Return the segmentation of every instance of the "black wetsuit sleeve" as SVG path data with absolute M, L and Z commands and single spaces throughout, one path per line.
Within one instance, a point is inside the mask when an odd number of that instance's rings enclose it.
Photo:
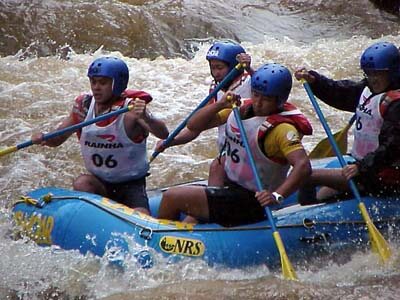
M 359 102 L 359 99 L 364 89 L 367 85 L 367 81 L 364 79 L 357 82 L 349 80 L 342 80 L 336 81 L 328 78 L 314 71 L 308 72 L 316 78 L 316 80 L 310 86 L 316 97 L 317 97 L 324 102 L 329 105 L 338 109 L 351 112 L 355 112 L 357 106 Z
M 361 160 L 357 162 L 361 176 L 376 174 L 381 169 L 390 166 L 394 162 L 399 160 L 400 156 L 400 101 L 396 101 L 389 105 L 384 116 L 384 121 L 379 136 L 379 147 L 375 151 L 368 154 Z

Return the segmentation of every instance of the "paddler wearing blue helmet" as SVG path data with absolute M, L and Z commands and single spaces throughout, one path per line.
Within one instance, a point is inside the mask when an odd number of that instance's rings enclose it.
M 160 138 L 168 137 L 168 131 L 163 121 L 153 117 L 146 105 L 153 99 L 149 94 L 143 91 L 127 89 L 129 78 L 129 72 L 127 64 L 122 60 L 116 57 L 107 56 L 95 59 L 90 65 L 87 72 L 90 84 L 91 93 L 82 94 L 75 99 L 72 109 L 69 115 L 63 119 L 57 130 L 63 129 L 84 122 L 89 122 L 95 118 L 127 107 L 132 104 L 132 109 L 99 122 L 87 125 L 77 132 L 84 164 L 88 172 L 77 177 L 73 183 L 74 190 L 94 193 L 112 199 L 149 215 L 149 206 L 146 191 L 146 182 L 145 178 L 148 174 L 149 166 L 147 158 L 146 140 L 149 132 Z M 62 135 L 43 141 L 43 133 L 36 133 L 32 135 L 32 141 L 36 144 L 52 147 L 56 147 L 62 144 L 71 136 L 73 132 L 68 132 Z
M 250 161 L 243 144 L 243 140 L 232 107 L 232 101 L 238 103 L 240 96 L 231 91 L 226 92 L 220 100 L 204 107 L 195 113 L 188 123 L 188 129 L 199 130 L 198 126 L 205 124 L 215 127 L 226 124 L 225 158 L 223 166 L 226 175 L 223 186 L 214 187 L 188 186 L 171 188 L 163 194 L 159 211 L 159 218 L 177 220 L 181 213 L 194 217 L 198 221 L 223 224 L 225 226 L 235 226 L 258 222 L 266 218 L 264 207 L 282 202 L 287 197 L 298 189 L 311 173 L 310 162 L 301 141 L 303 135 L 308 135 L 312 134 L 312 128 L 308 120 L 294 105 L 287 101 L 292 87 L 292 76 L 289 70 L 281 64 L 271 63 L 263 65 L 255 71 L 251 79 L 251 97 L 247 99 L 241 99 L 240 114 L 262 185 L 263 190 L 258 191 Z
M 225 92 L 229 90 L 234 92 L 244 98 L 251 98 L 251 91 L 250 82 L 251 78 L 250 74 L 253 72 L 251 68 L 251 57 L 240 44 L 230 41 L 216 41 L 211 45 L 206 54 L 206 59 L 208 62 L 211 75 L 213 79 L 208 92 L 211 94 L 216 87 L 238 63 L 244 64 L 246 67 L 239 69 L 238 73 L 233 79 L 226 83 L 213 99 L 211 99 L 209 103 L 219 102 Z M 224 174 L 223 169 L 223 161 L 224 159 L 223 150 L 225 139 L 225 126 L 221 125 L 218 129 L 217 145 L 220 155 L 212 162 L 210 166 L 208 184 L 214 186 L 219 186 L 223 185 Z M 201 130 L 197 131 L 190 130 L 186 127 L 177 135 L 167 147 L 185 144 L 195 139 L 202 131 L 210 128 L 208 124 L 203 124 L 204 126 Z M 162 140 L 157 143 L 156 151 L 161 152 L 166 149 L 163 144 Z
M 307 80 L 312 90 L 319 99 L 335 108 L 356 113 L 356 119 L 353 130 L 354 140 L 351 155 L 355 158 L 355 163 L 349 165 L 342 169 L 322 170 L 314 170 L 309 182 L 302 189 L 298 200 L 304 204 L 319 202 L 334 197 L 339 193 L 349 192 L 349 187 L 347 182 L 350 178 L 354 179 L 361 193 L 379 196 L 400 195 L 400 100 L 400 53 L 397 46 L 389 42 L 377 42 L 365 49 L 360 58 L 360 68 L 365 76 L 361 81 L 343 80 L 332 80 L 314 71 L 308 71 L 300 67 L 295 74 L 296 78 Z M 314 186 L 325 186 L 316 195 Z

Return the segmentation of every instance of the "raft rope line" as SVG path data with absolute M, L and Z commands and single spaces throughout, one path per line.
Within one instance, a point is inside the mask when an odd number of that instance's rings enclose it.
M 68 196 L 54 196 L 48 193 L 39 200 L 26 196 L 21 196 L 21 200 L 15 202 L 14 206 L 19 203 L 24 203 L 41 208 L 46 204 L 53 200 L 81 200 L 93 205 L 117 217 L 122 220 L 132 224 L 142 229 L 147 230 L 153 233 L 156 232 L 160 233 L 175 232 L 201 232 L 224 231 L 247 231 L 271 229 L 271 226 L 237 227 L 209 228 L 182 228 L 160 229 L 155 229 L 145 226 L 127 218 L 129 215 L 124 214 L 104 206 L 90 199 L 84 197 Z M 317 225 L 334 225 L 351 224 L 355 225 L 360 224 L 366 224 L 363 220 L 345 221 L 318 221 L 320 222 L 312 221 L 312 225 L 305 224 L 303 219 L 303 224 L 295 224 L 277 225 L 277 228 L 294 228 L 303 227 L 310 229 Z M 394 217 L 390 218 L 386 218 L 378 220 L 373 220 L 376 224 L 392 222 L 399 220 L 399 217 Z M 158 220 L 155 217 L 154 220 Z M 307 222 L 310 222 L 309 218 Z
M 200 179 L 195 179 L 181 183 L 177 183 L 169 186 L 167 186 L 156 188 L 149 189 L 147 192 L 150 193 L 160 191 L 164 192 L 165 191 L 172 187 L 181 186 L 193 185 L 194 186 L 201 186 L 206 187 L 207 185 L 206 181 L 207 180 L 203 179 L 198 178 Z M 202 183 L 203 182 L 205 183 Z

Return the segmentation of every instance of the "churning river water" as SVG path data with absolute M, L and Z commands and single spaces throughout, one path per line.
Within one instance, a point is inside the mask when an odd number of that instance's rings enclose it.
M 173 130 L 207 94 L 210 77 L 205 54 L 213 39 L 228 38 L 241 42 L 253 59 L 253 67 L 272 61 L 284 64 L 293 72 L 297 66 L 306 66 L 334 78 L 360 79 L 361 73 L 358 66 L 360 53 L 370 44 L 379 40 L 391 41 L 400 46 L 400 17 L 380 10 L 367 0 L 337 1 L 294 0 L 214 1 L 122 0 L 96 1 L 74 0 L 57 1 L 47 0 L 28 1 L 0 0 L 0 147 L 8 147 L 29 139 L 32 131 L 52 129 L 69 112 L 73 99 L 82 92 L 90 90 L 85 71 L 92 60 L 103 55 L 115 55 L 125 60 L 130 68 L 130 87 L 147 91 L 155 97 L 149 108 Z M 66 143 L 56 149 L 33 146 L 0 158 L 0 299 L 273 299 L 397 299 L 400 292 L 399 246 L 393 242 L 394 260 L 388 267 L 379 266 L 377 257 L 369 252 L 354 254 L 294 265 L 301 281 L 289 282 L 282 279 L 279 271 L 270 272 L 266 266 L 236 270 L 210 267 L 199 261 L 184 261 L 177 265 L 159 263 L 156 268 L 145 270 L 130 266 L 124 274 L 110 268 L 104 260 L 72 251 L 64 251 L 54 247 L 42 248 L 29 241 L 11 239 L 10 209 L 19 196 L 34 188 L 53 185 L 70 189 L 72 179 L 84 171 L 77 140 L 71 137 Z M 218 152 L 212 147 L 217 133 L 212 130 L 204 133 L 192 143 L 169 149 L 152 163 L 148 184 L 151 189 L 207 177 L 209 164 Z M 314 126 L 314 135 L 303 140 L 309 151 L 325 136 L 305 92 L 299 83 L 295 82 L 290 99 L 309 117 Z M 351 115 L 320 104 L 333 131 L 343 128 Z M 152 151 L 156 140 L 150 137 L 148 148 Z

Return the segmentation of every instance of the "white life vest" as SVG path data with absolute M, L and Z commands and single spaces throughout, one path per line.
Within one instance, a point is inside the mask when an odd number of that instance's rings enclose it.
M 242 99 L 246 99 L 251 98 L 251 76 L 246 72 L 244 72 L 239 79 L 235 81 L 230 85 L 229 90 L 240 96 Z M 218 149 L 221 150 L 224 145 L 225 141 L 225 124 L 221 124 L 223 125 L 218 126 L 218 136 L 217 141 L 218 145 Z M 225 92 L 224 92 L 220 90 L 217 94 L 216 97 L 216 101 L 220 101 Z
M 145 176 L 149 169 L 146 147 L 146 139 L 139 143 L 134 143 L 128 136 L 125 130 L 124 123 L 124 114 L 120 114 L 113 122 L 106 126 L 102 127 L 92 124 L 83 128 L 80 139 L 81 151 L 85 165 L 88 171 L 105 181 L 113 183 L 118 183 L 141 178 Z M 92 120 L 95 116 L 95 101 L 92 101 L 89 108 L 85 121 Z M 126 99 L 123 106 L 126 107 L 131 99 Z
M 240 131 L 235 119 L 233 111 L 229 116 L 226 125 L 226 135 L 225 150 L 226 154 L 225 167 L 225 171 L 229 179 L 249 190 L 254 191 L 258 191 L 255 181 L 251 166 L 241 137 Z M 272 161 L 264 155 L 258 144 L 258 136 L 260 127 L 267 118 L 263 116 L 261 117 L 255 117 L 243 120 L 242 122 L 246 132 L 250 148 L 264 189 L 272 191 L 282 184 L 286 177 L 289 169 L 289 164 L 280 164 Z
M 359 160 L 366 156 L 367 154 L 376 150 L 379 145 L 379 135 L 383 122 L 383 118 L 380 111 L 381 100 L 384 95 L 384 93 L 373 96 L 368 87 L 366 87 L 363 92 L 359 100 L 359 103 L 356 109 L 356 122 L 353 130 L 354 138 L 353 146 L 351 152 L 352 156 Z

